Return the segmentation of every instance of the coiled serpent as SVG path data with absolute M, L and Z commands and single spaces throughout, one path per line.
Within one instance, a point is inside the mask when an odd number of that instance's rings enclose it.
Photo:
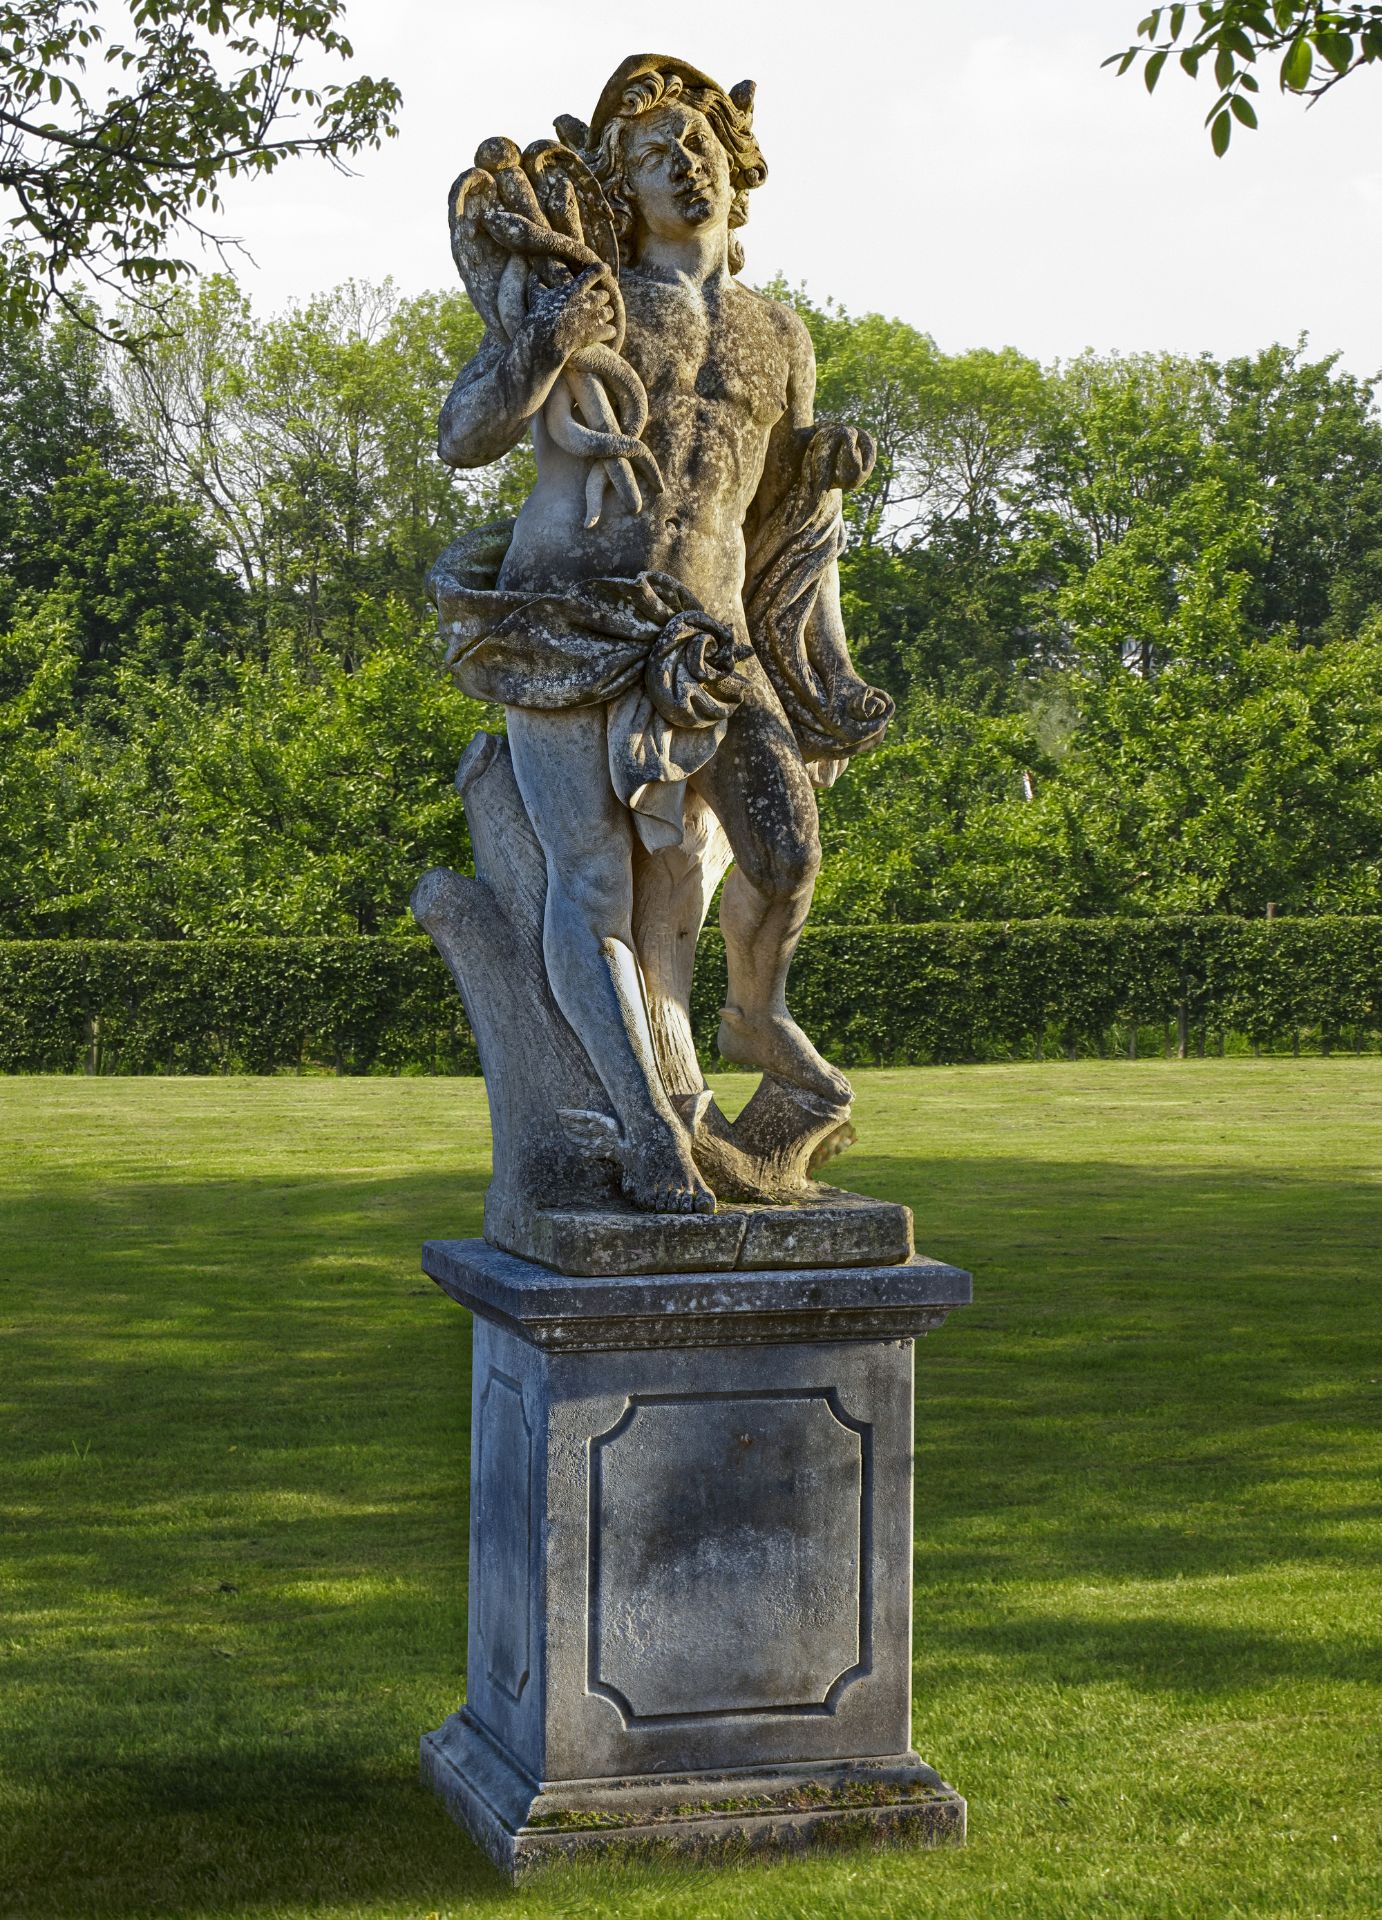
M 631 514 L 641 512 L 645 496 L 659 493 L 664 485 L 656 459 L 641 437 L 648 420 L 648 396 L 636 371 L 621 354 L 626 322 L 618 287 L 618 251 L 609 214 L 597 183 L 574 151 L 554 141 L 538 141 L 521 154 L 513 141 L 498 137 L 481 143 L 472 167 L 454 184 L 451 199 L 453 250 L 472 300 L 492 331 L 510 342 L 526 320 L 533 297 L 543 288 L 562 284 L 593 267 L 607 269 L 615 333 L 613 342 L 588 344 L 570 355 L 543 408 L 544 423 L 554 442 L 573 457 L 591 462 L 585 488 L 585 525 L 597 525 L 608 485 Z

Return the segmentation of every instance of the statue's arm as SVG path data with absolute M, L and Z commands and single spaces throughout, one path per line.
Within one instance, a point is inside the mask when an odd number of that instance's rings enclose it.
M 763 471 L 749 516 L 749 530 L 766 519 L 788 494 L 798 477 L 801 461 L 812 432 L 816 375 L 814 352 L 808 332 L 798 316 L 789 307 L 777 307 L 788 355 L 786 406 L 770 435 Z
M 440 417 L 438 447 L 441 460 L 456 468 L 476 468 L 495 462 L 516 445 L 547 398 L 571 354 L 583 346 L 614 338 L 612 296 L 604 269 L 591 269 L 564 286 L 543 291 L 509 342 L 489 332 L 477 355 L 463 368 L 443 406 Z
M 867 432 L 843 424 L 815 422 L 814 413 L 816 368 L 813 345 L 805 325 L 790 308 L 778 307 L 788 353 L 786 408 L 771 432 L 764 468 L 746 526 L 748 533 L 763 523 L 784 500 L 800 478 L 807 450 L 819 433 L 830 435 L 830 456 L 823 475 L 830 487 L 849 490 L 866 478 L 874 463 L 874 442 Z

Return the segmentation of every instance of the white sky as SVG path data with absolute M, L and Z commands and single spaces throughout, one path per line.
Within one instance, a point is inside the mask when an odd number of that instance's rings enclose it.
M 226 224 L 254 253 L 240 275 L 261 312 L 354 277 L 393 277 L 406 293 L 455 285 L 443 215 L 445 190 L 483 137 L 502 131 L 526 145 L 561 111 L 589 118 L 602 83 L 625 53 L 654 49 L 689 59 L 727 86 L 748 75 L 759 83 L 755 126 L 771 170 L 744 234 L 750 280 L 778 271 L 856 312 L 877 309 L 931 332 L 944 350 L 1011 344 L 1046 361 L 1091 347 L 1241 353 L 1306 330 L 1316 351 L 1338 350 L 1357 373 L 1382 369 L 1382 74 L 1359 73 L 1315 109 L 1277 98 L 1273 73 L 1263 70 L 1263 130 L 1237 133 L 1227 159 L 1214 160 L 1201 122 L 1213 95 L 1169 68 L 1151 99 L 1137 76 L 1118 79 L 1098 63 L 1132 38 L 1143 0 L 805 0 L 702 0 L 697 8 L 607 0 L 351 0 L 346 24 L 363 68 L 395 78 L 405 93 L 400 136 L 345 179 L 312 162 L 234 191 Z

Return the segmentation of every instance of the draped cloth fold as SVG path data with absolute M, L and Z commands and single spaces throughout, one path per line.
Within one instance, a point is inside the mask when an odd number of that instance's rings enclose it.
M 749 535 L 744 600 L 746 620 L 755 651 L 775 689 L 817 786 L 830 786 L 850 756 L 880 741 L 895 710 L 890 696 L 864 682 L 852 665 L 834 586 L 824 592 L 844 544 L 841 492 L 835 476 L 840 429 L 824 424 L 813 433 L 803 453 L 795 483 Z
M 609 772 L 614 791 L 631 812 L 641 839 L 650 850 L 681 844 L 686 781 L 710 760 L 723 738 L 727 720 L 747 689 L 740 669 L 753 650 L 707 613 L 676 579 L 652 570 L 630 578 L 601 578 L 552 593 L 500 591 L 495 584 L 514 523 L 500 522 L 472 531 L 448 548 L 429 574 L 428 587 L 437 608 L 447 667 L 462 690 L 477 699 L 549 712 L 604 704 Z
M 599 578 L 549 592 L 500 590 L 498 581 L 515 522 L 501 520 L 467 532 L 443 553 L 428 576 L 450 674 L 475 699 L 548 712 L 604 705 L 610 781 L 649 850 L 678 845 L 682 838 L 686 781 L 709 762 L 748 686 L 741 668 L 756 653 L 780 700 L 816 785 L 830 785 L 851 754 L 880 740 L 894 709 L 889 697 L 860 680 L 849 657 L 832 576 L 843 542 L 839 487 L 833 478 L 839 430 L 824 427 L 807 442 L 794 485 L 749 537 L 744 603 L 749 641 L 707 613 L 675 577 L 650 569 L 630 578 Z

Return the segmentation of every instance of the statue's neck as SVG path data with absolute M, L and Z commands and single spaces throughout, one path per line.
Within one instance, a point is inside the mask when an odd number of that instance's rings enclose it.
M 671 239 L 640 230 L 633 264 L 637 271 L 652 278 L 687 281 L 700 287 L 728 274 L 728 228 L 718 225 Z

